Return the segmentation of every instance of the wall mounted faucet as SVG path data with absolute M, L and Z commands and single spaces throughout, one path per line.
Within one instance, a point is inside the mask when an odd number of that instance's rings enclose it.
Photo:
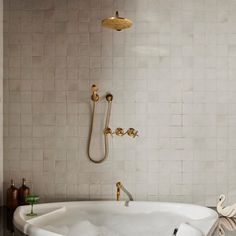
M 126 133 L 129 136 L 134 138 L 138 136 L 138 131 L 133 128 L 129 128 L 126 132 L 123 128 L 116 128 L 115 131 L 113 131 L 109 128 L 105 128 L 107 129 L 104 129 L 104 133 L 107 134 L 109 134 L 113 136 L 113 134 L 114 134 L 121 137 L 125 135 Z

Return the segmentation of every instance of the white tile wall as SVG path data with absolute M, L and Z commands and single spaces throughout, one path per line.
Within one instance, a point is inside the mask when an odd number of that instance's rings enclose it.
M 115 198 L 115 182 L 121 180 L 138 200 L 153 200 L 193 202 L 208 205 L 215 205 L 218 195 L 225 192 L 230 202 L 236 202 L 236 49 L 236 2 L 231 0 L 80 0 L 5 0 L 4 11 L 4 80 L 4 180 L 6 187 L 12 177 L 19 183 L 22 177 L 26 177 L 34 193 L 40 195 L 43 201 L 79 199 Z M 136 139 L 114 137 L 110 142 L 110 157 L 104 164 L 96 165 L 89 162 L 86 152 L 91 108 L 90 99 L 90 87 L 93 83 L 98 84 L 101 96 L 110 91 L 114 94 L 111 127 L 134 127 L 140 131 L 140 137 Z M 101 19 L 112 15 L 117 8 L 121 15 L 134 20 L 134 26 L 127 31 L 115 32 L 100 27 Z M 96 134 L 101 132 L 105 102 L 99 104 Z M 94 142 L 94 151 L 98 157 L 102 156 L 102 137 L 98 137 Z

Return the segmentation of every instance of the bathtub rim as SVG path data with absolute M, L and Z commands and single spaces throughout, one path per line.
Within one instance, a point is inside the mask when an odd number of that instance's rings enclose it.
M 36 208 L 44 207 L 42 208 L 52 207 L 57 207 L 57 209 L 48 213 L 39 216 L 31 219 L 25 220 L 22 215 L 25 214 L 25 209 L 29 208 L 29 206 L 20 206 L 15 210 L 13 218 L 13 223 L 15 228 L 24 234 L 28 235 L 29 230 L 35 229 L 42 230 L 41 228 L 31 223 L 39 221 L 47 216 L 53 216 L 54 214 L 58 214 L 58 211 L 62 213 L 76 205 L 82 207 L 80 206 L 87 207 L 91 207 L 95 205 L 98 206 L 107 205 L 113 208 L 119 206 L 124 209 L 128 208 L 125 205 L 125 201 L 119 201 L 119 202 L 112 200 L 87 200 L 83 201 L 74 201 L 56 202 L 36 204 L 35 207 Z M 133 213 L 137 213 L 136 211 L 144 213 L 148 213 L 157 211 L 162 212 L 169 212 L 178 213 L 175 211 L 170 211 L 166 210 L 164 211 L 157 208 L 160 207 L 168 207 L 168 209 L 180 208 L 181 209 L 195 210 L 197 209 L 202 211 L 208 213 L 208 216 L 197 219 L 197 220 L 202 221 L 204 220 L 210 224 L 208 228 L 206 236 L 210 236 L 215 229 L 217 224 L 218 216 L 217 212 L 211 208 L 195 204 L 170 202 L 141 201 L 134 201 L 130 202 L 131 206 L 136 207 Z M 148 212 L 140 211 L 141 207 L 145 207 L 145 205 L 151 207 L 152 211 Z M 180 214 L 185 216 L 191 219 L 194 219 L 190 215 Z M 62 235 L 60 234 L 53 233 L 50 235 L 58 235 Z M 139 207 L 139 211 L 137 210 L 137 206 Z M 153 207 L 155 204 L 155 210 Z M 128 214 L 133 214 L 129 212 Z

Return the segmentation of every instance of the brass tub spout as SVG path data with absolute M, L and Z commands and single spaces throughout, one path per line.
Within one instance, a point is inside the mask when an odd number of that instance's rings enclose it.
M 120 199 L 120 193 L 121 183 L 119 182 L 116 183 L 117 191 L 116 193 L 117 201 L 121 200 Z
M 121 200 L 120 199 L 121 190 L 128 196 L 129 200 L 130 201 L 126 201 L 126 205 L 128 206 L 128 202 L 131 201 L 133 201 L 133 198 L 130 192 L 123 186 L 121 182 L 117 182 L 116 184 L 117 190 L 117 194 L 116 192 L 117 197 L 117 201 Z

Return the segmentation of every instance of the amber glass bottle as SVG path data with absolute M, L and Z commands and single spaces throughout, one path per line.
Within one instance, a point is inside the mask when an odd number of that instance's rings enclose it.
M 30 188 L 26 186 L 26 181 L 23 177 L 22 181 L 22 185 L 19 189 L 19 205 L 27 205 L 26 200 L 25 202 L 25 198 L 29 195 L 30 195 Z
M 18 206 L 18 189 L 16 188 L 13 180 L 11 180 L 11 184 L 10 188 L 7 189 L 7 206 L 9 209 L 13 209 L 13 210 L 17 208 Z

